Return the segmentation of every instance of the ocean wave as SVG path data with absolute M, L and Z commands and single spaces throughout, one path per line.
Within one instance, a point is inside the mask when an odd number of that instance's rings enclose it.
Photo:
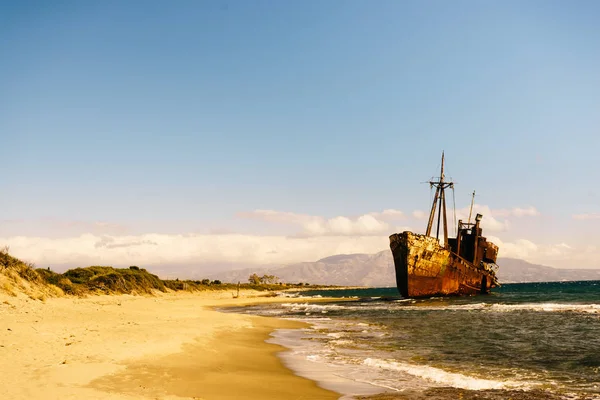
M 545 312 L 570 312 L 579 313 L 600 314 L 600 304 L 594 303 L 588 304 L 566 303 L 525 303 L 517 304 L 485 303 L 485 302 L 466 304 L 431 304 L 421 303 L 417 305 L 405 302 L 401 303 L 396 303 L 374 304 L 375 303 L 361 304 L 352 303 L 336 304 L 292 303 L 286 303 L 282 304 L 283 308 L 291 312 L 318 313 L 324 314 L 330 311 L 372 311 L 385 310 L 393 312 L 412 311 L 478 311 L 501 312 L 526 311 Z
M 304 312 L 309 311 L 313 311 L 313 312 L 317 311 L 319 312 L 323 310 L 341 309 L 345 308 L 343 306 L 332 304 L 323 304 L 301 303 L 282 303 L 281 306 L 287 308 L 291 311 L 302 311 Z
M 396 308 L 397 311 L 407 310 L 434 311 L 462 311 L 479 310 L 497 312 L 526 311 L 551 312 L 574 312 L 600 314 L 600 304 L 586 304 L 552 303 L 533 303 L 511 304 L 475 303 L 473 304 L 449 305 L 433 305 L 405 306 Z
M 413 376 L 418 377 L 436 383 L 463 389 L 474 390 L 501 389 L 529 389 L 532 385 L 529 383 L 507 380 L 501 381 L 477 378 L 457 373 L 448 372 L 441 369 L 424 365 L 416 365 L 394 361 L 371 358 L 368 358 L 363 361 L 363 365 L 387 370 L 403 372 Z
M 351 346 L 356 344 L 354 341 L 346 339 L 339 339 L 337 340 L 333 340 L 329 342 L 330 344 L 337 345 L 347 346 Z
M 491 308 L 501 311 L 516 311 L 527 310 L 549 312 L 578 312 L 600 314 L 600 304 L 574 304 L 552 303 L 525 303 L 521 304 L 494 304 Z
M 315 322 L 322 321 L 332 321 L 332 319 L 328 317 L 318 317 L 308 318 L 294 317 L 284 316 L 286 317 L 282 317 L 282 319 L 304 322 L 314 324 Z

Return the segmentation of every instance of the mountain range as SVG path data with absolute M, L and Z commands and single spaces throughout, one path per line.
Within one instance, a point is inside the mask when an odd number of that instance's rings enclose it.
M 385 250 L 374 254 L 346 254 L 330 256 L 314 262 L 305 262 L 277 267 L 261 267 L 230 270 L 212 274 L 210 279 L 218 279 L 224 282 L 247 282 L 249 276 L 254 273 L 261 276 L 265 274 L 277 276 L 282 282 L 295 283 L 303 282 L 308 283 L 333 285 L 383 287 L 395 286 L 395 273 L 391 251 Z M 511 258 L 500 258 L 497 263 L 500 267 L 497 274 L 501 283 L 589 280 L 600 280 L 600 269 L 561 269 L 530 263 L 524 260 Z

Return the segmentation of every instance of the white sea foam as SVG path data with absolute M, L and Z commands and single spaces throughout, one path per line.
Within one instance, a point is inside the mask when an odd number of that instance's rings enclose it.
M 512 305 L 506 304 L 494 304 L 492 307 L 493 310 L 502 311 L 513 311 L 528 310 L 544 312 L 579 312 L 596 314 L 600 314 L 600 304 L 572 304 L 550 303 L 524 303 L 522 304 L 516 304 Z
M 303 339 L 312 336 L 306 336 L 307 330 L 297 330 L 281 329 L 272 333 L 273 338 L 266 341 L 286 346 L 289 350 L 279 354 L 284 363 L 298 375 L 318 382 L 320 386 L 342 394 L 342 399 L 351 399 L 358 395 L 369 395 L 381 392 L 383 388 L 371 382 L 362 382 L 354 378 L 354 374 L 358 372 L 362 376 L 361 371 L 356 371 L 356 365 L 344 362 L 335 362 L 338 357 L 336 352 L 317 341 L 308 341 Z
M 321 298 L 324 296 L 320 295 L 306 295 L 301 292 L 277 292 L 277 296 L 279 297 L 288 298 L 309 299 Z
M 440 311 L 462 311 L 479 310 L 495 312 L 529 311 L 546 312 L 574 312 L 600 314 L 600 304 L 582 304 L 548 303 L 533 303 L 511 304 L 474 303 L 472 304 L 450 305 L 433 305 L 405 306 L 396 308 L 397 313 L 403 310 L 419 310 L 423 311 L 427 310 Z
M 581 394 L 575 393 L 566 393 L 562 394 L 561 398 L 565 400 L 580 400 L 582 399 Z M 587 394 L 585 398 L 587 400 L 600 400 L 600 395 L 597 395 Z
M 418 377 L 433 382 L 458 388 L 474 390 L 497 389 L 504 389 L 513 388 L 528 389 L 530 384 L 514 381 L 499 381 L 477 378 L 457 373 L 448 372 L 438 368 L 424 365 L 416 365 L 394 361 L 368 358 L 363 361 L 363 364 L 372 367 L 381 368 L 387 370 L 403 372 L 413 376 Z
M 332 344 L 342 346 L 354 345 L 355 343 L 354 341 L 345 339 L 341 339 L 339 340 L 333 340 L 329 342 Z
M 280 306 L 290 309 L 290 311 L 318 312 L 323 310 L 342 309 L 345 307 L 333 304 L 322 304 L 300 303 L 284 303 Z
M 286 320 L 304 322 L 312 325 L 313 328 L 319 325 L 319 323 L 324 324 L 332 321 L 331 318 L 325 317 L 294 317 L 285 316 L 281 317 L 277 317 Z

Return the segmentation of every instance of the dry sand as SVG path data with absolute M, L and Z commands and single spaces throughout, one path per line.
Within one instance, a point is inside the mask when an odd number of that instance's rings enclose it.
M 198 294 L 172 294 L 153 297 L 129 296 L 96 296 L 83 299 L 71 298 L 49 299 L 45 302 L 21 297 L 0 297 L 0 400 L 27 399 L 301 399 L 338 399 L 340 394 L 320 388 L 312 381 L 295 375 L 282 364 L 275 354 L 285 349 L 277 345 L 264 343 L 275 328 L 301 327 L 300 323 L 271 318 L 215 312 L 210 306 L 276 301 L 247 292 L 235 300 L 229 292 L 207 292 Z

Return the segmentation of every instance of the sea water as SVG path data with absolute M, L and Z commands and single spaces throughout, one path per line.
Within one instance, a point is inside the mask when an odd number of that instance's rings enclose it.
M 280 354 L 287 365 L 301 375 L 318 381 L 323 386 L 349 395 L 366 394 L 379 392 L 402 393 L 405 399 L 417 398 L 433 391 L 439 399 L 454 399 L 477 390 L 476 398 L 489 399 L 515 398 L 515 393 L 524 393 L 526 399 L 600 399 L 600 281 L 506 284 L 487 295 L 464 297 L 434 297 L 426 299 L 402 299 L 395 288 L 312 291 L 297 294 L 306 297 L 338 297 L 339 300 L 323 302 L 291 302 L 235 308 L 230 311 L 301 320 L 310 323 L 309 329 L 275 331 L 271 340 L 291 350 Z

